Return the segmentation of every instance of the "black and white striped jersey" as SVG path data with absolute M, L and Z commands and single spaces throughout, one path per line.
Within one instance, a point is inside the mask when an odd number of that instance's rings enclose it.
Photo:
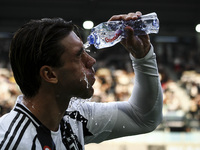
M 21 102 L 22 96 L 19 96 L 17 102 L 16 106 L 14 108 L 10 113 L 3 116 L 0 121 L 0 149 L 5 150 L 13 150 L 17 149 L 22 150 L 56 150 L 54 149 L 60 150 L 69 149 L 80 150 L 84 149 L 83 144 L 78 141 L 77 137 L 73 132 L 71 126 L 68 121 L 70 120 L 62 120 L 60 124 L 60 129 L 56 132 L 51 131 L 44 126 L 42 124 Z M 66 113 L 66 116 L 71 116 L 72 118 L 75 114 L 76 115 L 80 117 L 80 113 L 79 115 L 77 111 L 72 113 Z M 86 120 L 83 121 L 87 122 Z
M 0 149 L 5 150 L 13 150 L 18 149 L 23 150 L 33 150 L 44 149 L 46 148 L 48 150 L 48 148 L 51 149 L 54 147 L 52 140 L 53 139 L 57 140 L 58 141 L 62 139 L 60 130 L 57 131 L 59 132 L 52 132 L 43 126 L 40 121 L 31 114 L 30 111 L 21 104 L 17 103 L 15 107 L 10 113 L 5 115 L 1 118 L 0 127 L 0 135 L 1 133 L 0 142 Z M 51 138 L 51 134 L 53 135 Z
M 0 149 L 5 150 L 64 150 L 84 150 L 85 139 L 83 138 L 90 137 L 96 137 L 89 131 L 87 127 L 89 121 L 75 109 L 80 109 L 80 101 L 82 100 L 77 100 L 69 109 L 65 114 L 60 124 L 59 130 L 56 132 L 51 131 L 44 126 L 22 103 L 23 96 L 22 95 L 17 98 L 17 102 L 15 106 L 11 112 L 1 117 L 0 122 Z M 93 133 L 97 130 L 101 133 L 105 127 L 109 123 L 105 123 L 104 127 L 96 122 L 100 122 L 98 121 L 93 114 L 90 123 L 90 129 L 94 130 Z M 87 107 L 88 113 L 89 114 L 89 110 L 95 103 L 88 104 L 84 103 L 81 105 Z M 112 124 L 111 120 L 105 118 L 106 122 L 110 122 Z M 109 109 L 109 113 L 110 111 L 113 109 Z M 110 119 L 110 116 L 106 117 Z M 103 112 L 101 115 L 103 116 Z

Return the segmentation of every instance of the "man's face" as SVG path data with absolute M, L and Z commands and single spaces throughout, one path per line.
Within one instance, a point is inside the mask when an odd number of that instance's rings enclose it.
M 64 62 L 63 66 L 56 69 L 57 71 L 59 88 L 60 92 L 65 93 L 67 96 L 72 97 L 90 98 L 93 94 L 94 90 L 92 86 L 93 85 L 95 81 L 93 65 L 95 64 L 96 60 L 85 52 L 82 41 L 80 39 L 74 32 L 71 32 L 71 33 L 62 40 L 61 39 L 61 44 L 65 47 L 65 51 L 61 57 L 61 62 Z

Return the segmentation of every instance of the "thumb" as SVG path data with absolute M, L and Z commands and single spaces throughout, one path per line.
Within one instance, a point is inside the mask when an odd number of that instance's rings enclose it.
M 126 39 L 132 39 L 134 35 L 134 31 L 132 27 L 128 26 L 126 27 L 125 28 L 125 33 Z
M 125 39 L 123 39 L 122 44 L 127 48 L 131 47 L 137 43 L 135 43 L 136 41 L 135 37 L 136 38 L 134 35 L 134 31 L 132 27 L 128 26 L 126 27 L 125 28 Z

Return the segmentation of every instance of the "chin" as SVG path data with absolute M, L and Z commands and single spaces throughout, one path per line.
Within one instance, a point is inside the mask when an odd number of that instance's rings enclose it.
M 90 88 L 86 88 L 88 89 L 83 93 L 82 94 L 80 97 L 84 99 L 87 99 L 92 97 L 94 92 L 94 90 L 91 86 Z

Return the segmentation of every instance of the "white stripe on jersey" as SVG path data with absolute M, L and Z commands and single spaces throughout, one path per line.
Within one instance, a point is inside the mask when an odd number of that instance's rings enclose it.
M 30 123 L 31 122 L 30 119 L 29 119 L 23 114 L 21 114 L 17 113 L 16 116 L 11 123 L 8 130 L 7 131 L 4 137 L 4 139 L 1 143 L 0 148 L 3 149 L 16 149 L 26 129 Z M 12 142 L 15 141 L 17 142 Z

